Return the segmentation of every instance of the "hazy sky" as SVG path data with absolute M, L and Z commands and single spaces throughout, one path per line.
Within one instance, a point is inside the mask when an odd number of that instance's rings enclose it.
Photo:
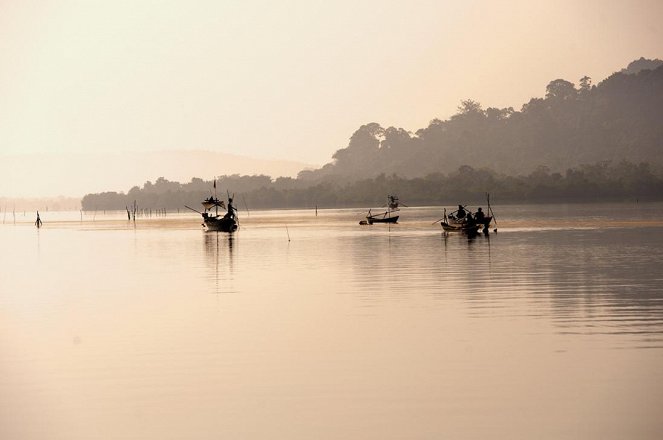
M 334 151 L 347 145 L 348 138 L 360 125 L 372 121 L 416 131 L 435 117 L 446 119 L 454 113 L 461 99 L 472 98 L 487 106 L 520 108 L 531 96 L 543 96 L 547 82 L 560 77 L 574 82 L 586 74 L 599 81 L 638 57 L 663 58 L 663 1 L 328 1 L 117 1 L 0 1 L 0 154 L 198 149 L 324 164 Z

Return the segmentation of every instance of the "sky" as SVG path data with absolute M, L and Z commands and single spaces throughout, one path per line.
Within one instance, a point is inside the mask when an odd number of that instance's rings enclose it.
M 345 147 L 353 131 L 369 121 L 416 131 L 435 118 L 446 119 L 455 113 L 461 100 L 471 98 L 488 107 L 520 107 L 532 97 L 544 95 L 547 83 L 559 77 L 574 82 L 586 75 L 600 81 L 639 57 L 663 58 L 663 2 L 652 0 L 612 1 L 424 1 L 230 1 L 214 0 L 14 1 L 0 0 L 0 156 L 79 153 L 92 154 L 198 150 L 319 165 L 329 162 L 334 151 Z

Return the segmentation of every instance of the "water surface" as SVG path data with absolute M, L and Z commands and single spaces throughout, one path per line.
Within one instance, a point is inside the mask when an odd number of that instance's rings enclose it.
M 442 208 L 404 208 L 399 225 L 358 226 L 362 210 L 274 211 L 242 213 L 240 231 L 233 235 L 202 232 L 196 214 L 172 214 L 128 222 L 122 213 L 41 213 L 44 227 L 37 231 L 27 218 L 0 225 L 0 439 L 401 439 L 662 438 L 663 390 L 663 206 L 659 204 L 608 204 L 587 206 L 559 205 L 500 207 L 496 233 L 480 237 L 444 236 L 435 220 L 441 217 Z

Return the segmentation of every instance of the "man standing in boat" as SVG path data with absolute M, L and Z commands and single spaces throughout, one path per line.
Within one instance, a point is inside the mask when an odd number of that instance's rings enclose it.
M 228 199 L 227 214 L 224 216 L 227 218 L 233 218 L 235 217 L 235 213 L 237 210 L 233 205 L 233 200 L 230 196 Z

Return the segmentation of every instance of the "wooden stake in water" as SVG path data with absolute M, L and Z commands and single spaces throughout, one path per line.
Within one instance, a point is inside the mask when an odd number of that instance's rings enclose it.
M 288 228 L 287 225 L 285 226 L 288 238 L 288 242 L 292 241 L 291 240 L 289 234 Z
M 247 204 L 243 194 L 242 195 L 242 199 L 245 205 L 245 208 L 247 212 L 247 216 L 250 216 L 250 212 Z

